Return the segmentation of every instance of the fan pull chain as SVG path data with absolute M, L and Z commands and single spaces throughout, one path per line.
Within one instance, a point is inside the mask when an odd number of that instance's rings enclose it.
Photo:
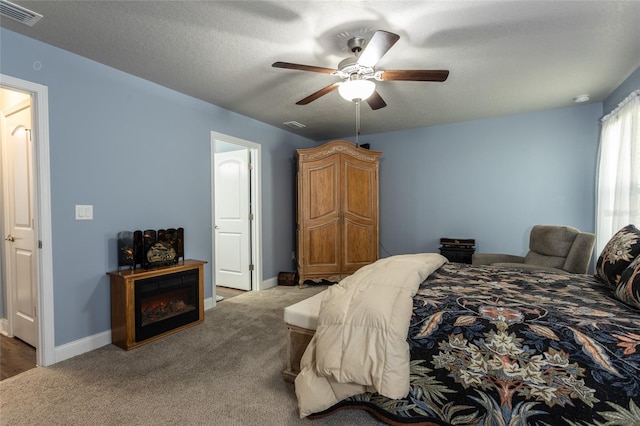
M 355 137 L 356 141 L 356 146 L 360 145 L 359 144 L 360 123 L 360 99 L 356 99 L 355 101 L 356 107 L 356 133 Z

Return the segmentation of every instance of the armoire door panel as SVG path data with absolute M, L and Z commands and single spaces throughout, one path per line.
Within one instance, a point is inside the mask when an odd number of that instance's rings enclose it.
M 337 220 L 320 226 L 308 227 L 306 241 L 309 244 L 305 251 L 305 265 L 311 273 L 319 268 L 323 269 L 328 267 L 334 270 L 339 266 L 339 258 L 340 254 L 339 247 L 339 236 L 338 228 L 339 224 Z
M 344 196 L 343 209 L 345 214 L 353 215 L 360 218 L 372 220 L 377 210 L 377 205 L 373 201 L 378 198 L 373 192 L 377 185 L 375 185 L 375 174 L 371 167 L 365 164 L 364 167 L 355 162 L 349 161 L 345 161 L 345 165 L 343 173 Z
M 339 212 L 339 187 L 337 186 L 339 169 L 336 164 L 330 163 L 308 168 L 307 174 L 308 188 L 307 186 L 308 205 L 306 211 L 307 215 L 306 220 L 316 220 L 326 216 L 337 215 Z
M 342 257 L 345 270 L 349 272 L 353 272 L 363 266 L 371 263 L 377 260 L 378 255 L 377 246 L 377 233 L 374 227 L 370 225 L 363 225 L 345 220 L 343 227 L 344 228 L 343 239 L 344 242 L 342 247 L 343 251 Z

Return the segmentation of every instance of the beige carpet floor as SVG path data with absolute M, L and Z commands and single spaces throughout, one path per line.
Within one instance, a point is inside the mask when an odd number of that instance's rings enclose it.
M 285 346 L 284 307 L 311 296 L 326 287 L 312 286 L 304 288 L 280 286 L 259 292 L 250 292 L 219 302 L 215 308 L 206 312 L 204 323 L 129 351 L 109 345 L 48 367 L 38 367 L 0 382 L 0 425 L 319 425 L 374 425 L 380 423 L 362 410 L 346 410 L 319 420 L 299 419 L 294 385 L 284 381 L 281 374 L 284 366 Z

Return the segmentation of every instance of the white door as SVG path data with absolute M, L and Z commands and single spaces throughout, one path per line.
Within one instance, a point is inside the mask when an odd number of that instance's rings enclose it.
M 250 178 L 249 174 L 250 156 L 248 148 L 234 151 L 215 154 L 215 281 L 216 285 L 243 290 L 251 290 L 250 199 L 249 186 Z
M 31 111 L 30 100 L 5 113 L 6 119 L 2 130 L 5 186 L 5 224 L 5 248 L 8 285 L 10 291 L 9 310 L 13 335 L 35 347 L 38 341 L 38 327 L 36 319 L 37 296 L 35 212 L 33 161 L 33 147 L 31 135 Z

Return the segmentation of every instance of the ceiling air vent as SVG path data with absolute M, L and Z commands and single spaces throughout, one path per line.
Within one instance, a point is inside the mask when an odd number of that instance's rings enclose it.
M 303 124 L 296 121 L 287 121 L 289 122 L 284 122 L 283 124 L 289 127 L 296 129 L 298 129 L 306 127 L 307 126 Z
M 9 18 L 22 23 L 29 26 L 32 26 L 40 20 L 43 16 L 37 13 L 5 0 L 0 0 L 0 17 L 5 18 Z

